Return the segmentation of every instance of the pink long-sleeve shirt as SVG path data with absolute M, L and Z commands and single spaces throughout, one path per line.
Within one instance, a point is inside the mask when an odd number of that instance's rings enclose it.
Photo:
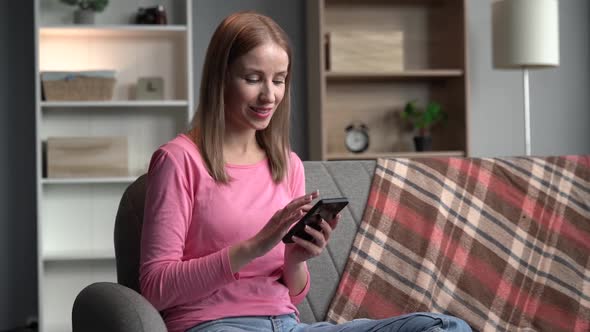
M 140 283 L 142 294 L 162 313 L 169 331 L 183 331 L 201 322 L 232 316 L 277 315 L 297 312 L 295 305 L 303 300 L 309 289 L 309 271 L 305 288 L 298 295 L 290 296 L 288 288 L 281 281 L 283 271 L 285 246 L 282 242 L 265 255 L 254 260 L 237 272 L 231 270 L 229 256 L 229 246 L 253 237 L 270 219 L 276 211 L 282 208 L 293 199 L 305 194 L 304 170 L 301 160 L 291 152 L 287 178 L 278 184 L 273 182 L 267 160 L 250 165 L 236 165 L 226 164 L 226 170 L 232 181 L 226 185 L 216 183 L 208 173 L 196 145 L 186 136 L 182 134 L 161 147 L 153 154 L 149 168 L 141 246 L 140 271 Z

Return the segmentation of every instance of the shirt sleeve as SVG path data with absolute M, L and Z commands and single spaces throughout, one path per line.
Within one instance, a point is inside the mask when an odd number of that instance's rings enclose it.
M 212 291 L 238 279 L 240 275 L 232 273 L 229 256 L 229 247 L 200 258 L 183 259 L 186 236 L 191 223 L 194 196 L 192 187 L 187 180 L 187 171 L 180 167 L 184 163 L 179 163 L 170 152 L 160 147 L 153 155 L 149 166 L 141 242 L 140 265 L 140 287 L 142 293 L 159 311 L 204 297 Z
M 306 264 L 305 262 L 306 278 L 307 278 L 306 283 L 302 291 L 298 294 L 294 295 L 290 295 L 290 299 L 293 304 L 296 305 L 302 302 L 306 296 L 309 291 L 310 287 L 310 274 Z
M 305 184 L 305 173 L 303 164 L 299 157 L 295 153 L 291 152 L 290 171 L 291 174 L 290 179 L 292 195 L 292 199 L 298 197 L 305 195 L 306 191 Z M 298 294 L 290 296 L 291 302 L 296 305 L 303 301 L 303 300 L 309 291 L 310 287 L 310 282 L 311 280 L 309 271 L 306 262 L 305 265 L 306 274 L 307 278 L 306 283 L 302 291 Z

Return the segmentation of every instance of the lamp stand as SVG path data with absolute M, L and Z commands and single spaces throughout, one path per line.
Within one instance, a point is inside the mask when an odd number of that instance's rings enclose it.
M 522 68 L 523 72 L 524 108 L 525 137 L 525 151 L 527 156 L 531 156 L 531 137 L 530 114 L 530 110 L 529 87 L 529 73 L 528 68 L 524 67 Z

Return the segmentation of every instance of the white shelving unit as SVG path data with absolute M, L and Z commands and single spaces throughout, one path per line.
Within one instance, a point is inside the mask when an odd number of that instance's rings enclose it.
M 141 1 L 137 0 L 112 1 L 95 25 L 74 25 L 66 22 L 74 8 L 60 4 L 58 0 L 36 0 L 36 85 L 37 199 L 39 319 L 40 331 L 71 331 L 71 315 L 74 299 L 85 286 L 98 281 L 116 281 L 113 239 L 114 222 L 119 202 L 126 187 L 146 171 L 151 155 L 156 148 L 186 129 L 193 113 L 192 42 L 192 2 L 188 0 Z M 126 136 L 128 141 L 129 174 L 122 177 L 85 178 L 47 178 L 44 161 L 44 145 L 48 137 L 65 137 L 88 136 Z M 105 70 L 116 70 L 116 81 L 112 101 L 46 101 L 42 99 L 40 71 L 53 71 Z M 157 26 L 127 24 L 120 13 L 127 13 L 130 18 L 138 7 L 164 4 L 167 10 L 169 25 Z M 164 100 L 136 100 L 135 89 L 138 77 L 162 77 L 164 81 Z

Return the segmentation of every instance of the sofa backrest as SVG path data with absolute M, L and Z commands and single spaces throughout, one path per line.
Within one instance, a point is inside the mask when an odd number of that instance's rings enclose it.
M 316 189 L 320 190 L 320 196 L 325 198 L 340 196 L 347 196 L 350 203 L 342 213 L 343 217 L 337 229 L 333 234 L 327 249 L 318 257 L 309 261 L 308 264 L 312 280 L 311 288 L 307 298 L 298 306 L 302 322 L 312 322 L 324 320 L 328 307 L 335 292 L 348 257 L 352 243 L 361 220 L 368 195 L 376 161 L 336 161 L 322 162 L 308 161 L 304 163 L 306 178 L 306 187 L 308 192 Z M 115 221 L 114 240 L 118 283 L 140 292 L 139 287 L 139 254 L 147 175 L 142 175 L 126 189 L 121 199 Z
M 335 293 L 348 258 L 350 250 L 362 218 L 369 192 L 376 162 L 372 161 L 308 161 L 304 162 L 306 181 L 306 188 L 308 192 L 319 189 L 321 197 L 326 198 L 344 196 L 348 198 L 349 204 L 342 213 L 342 218 L 331 237 L 326 250 L 319 256 L 307 262 L 311 277 L 310 291 L 302 303 L 298 305 L 301 321 L 307 323 L 319 321 L 324 321 L 331 301 Z
M 144 174 L 134 181 L 125 191 L 120 201 L 115 221 L 114 234 L 114 244 L 116 260 L 117 278 L 118 283 L 134 290 L 140 293 L 139 284 L 139 265 L 140 243 L 142 229 L 146 186 L 147 175 Z

